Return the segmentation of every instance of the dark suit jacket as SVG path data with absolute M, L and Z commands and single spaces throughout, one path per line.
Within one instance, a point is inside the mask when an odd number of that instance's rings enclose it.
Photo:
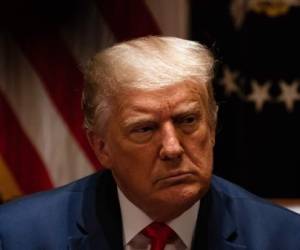
M 28 197 L 0 206 L 0 250 L 118 250 L 122 249 L 122 225 L 119 205 L 117 195 L 116 185 L 109 171 L 105 171 L 90 176 L 61 188 L 46 192 L 38 193 Z M 211 187 L 207 194 L 202 198 L 193 243 L 193 249 L 203 250 L 207 249 L 220 250 L 300 250 L 300 217 L 287 210 L 273 205 L 218 177 L 213 177 Z

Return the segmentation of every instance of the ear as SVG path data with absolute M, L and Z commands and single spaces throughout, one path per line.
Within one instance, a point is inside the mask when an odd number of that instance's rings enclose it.
M 219 107 L 217 104 L 216 109 L 214 113 L 214 116 L 213 121 L 214 119 L 214 124 L 212 128 L 211 129 L 211 142 L 213 146 L 215 145 L 216 135 L 216 134 L 218 130 L 218 123 L 219 125 L 218 119 L 218 115 Z
M 215 146 L 215 133 L 214 133 L 211 138 L 211 142 L 212 146 Z
M 94 133 L 96 132 L 89 131 L 88 133 L 87 131 L 87 136 L 89 143 L 95 154 L 97 158 L 101 165 L 105 168 L 110 168 L 112 164 L 112 158 L 108 149 L 108 147 L 106 141 L 103 137 L 98 134 Z
M 210 142 L 212 146 L 215 146 L 216 132 L 217 131 L 213 128 L 209 128 L 210 130 Z

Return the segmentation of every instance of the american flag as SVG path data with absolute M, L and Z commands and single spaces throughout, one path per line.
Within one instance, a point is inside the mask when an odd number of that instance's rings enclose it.
M 90 148 L 86 139 L 83 127 L 83 117 L 80 106 L 83 83 L 83 76 L 79 66 L 96 52 L 114 43 L 140 36 L 156 34 L 174 35 L 184 37 L 186 33 L 187 7 L 185 1 L 172 1 L 172 6 L 168 1 L 150 0 L 146 1 L 136 0 L 41 1 L 9 1 L 1 7 L 1 23 L 0 44 L 0 196 L 3 201 L 7 201 L 22 195 L 57 187 L 91 173 L 101 168 Z

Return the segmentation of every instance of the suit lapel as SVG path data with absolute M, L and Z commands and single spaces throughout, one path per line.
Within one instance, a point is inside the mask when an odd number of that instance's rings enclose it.
M 192 245 L 192 250 L 199 250 L 197 249 L 206 250 L 243 250 L 247 249 L 244 243 L 242 236 L 238 231 L 234 221 L 231 215 L 227 206 L 227 202 L 225 198 L 219 192 L 214 189 L 213 184 L 210 189 L 205 196 L 201 199 L 201 203 L 198 215 L 193 244 Z
M 100 198 L 97 199 L 97 212 L 96 210 L 98 220 L 102 225 L 105 236 L 108 240 L 109 249 L 114 250 L 123 250 L 123 240 L 122 223 L 120 207 L 117 191 L 117 187 L 113 178 L 110 171 L 107 171 L 105 180 L 102 180 L 98 187 L 97 192 Z
M 109 171 L 105 171 L 98 175 L 97 183 L 95 188 L 90 188 L 83 192 L 81 199 L 81 208 L 79 209 L 76 230 L 69 238 L 69 250 L 123 250 L 123 244 L 122 223 L 116 185 Z M 199 210 L 192 248 L 192 250 L 243 250 L 247 249 L 244 243 L 242 236 L 238 231 L 230 211 L 229 203 L 224 196 L 214 189 L 213 182 L 211 188 L 201 200 L 200 210 Z
M 82 206 L 80 210 L 80 214 L 77 221 L 77 229 L 75 233 L 69 237 L 69 250 L 123 250 L 122 227 L 121 216 L 117 192 L 116 185 L 109 171 L 102 172 L 96 182 L 96 188 L 91 188 L 83 193 L 82 202 Z

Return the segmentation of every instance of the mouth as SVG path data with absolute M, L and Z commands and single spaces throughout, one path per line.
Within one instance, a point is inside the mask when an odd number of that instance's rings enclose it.
M 181 172 L 177 173 L 173 173 L 162 177 L 157 180 L 157 183 L 160 183 L 166 185 L 174 185 L 181 184 L 185 183 L 190 182 L 193 180 L 194 174 L 191 172 Z

